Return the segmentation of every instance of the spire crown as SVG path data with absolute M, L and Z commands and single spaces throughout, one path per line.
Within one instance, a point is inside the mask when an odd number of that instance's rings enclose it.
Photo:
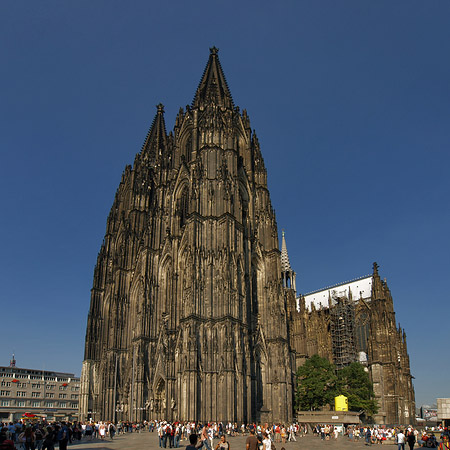
M 198 107 L 205 106 L 208 104 L 215 104 L 215 105 L 227 108 L 232 109 L 234 105 L 218 56 L 218 48 L 214 47 L 210 48 L 210 54 L 209 59 L 196 92 L 193 102 L 193 107 Z

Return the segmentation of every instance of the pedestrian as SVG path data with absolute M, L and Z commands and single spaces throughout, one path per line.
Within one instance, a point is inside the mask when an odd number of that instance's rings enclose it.
M 116 430 L 114 424 L 112 423 L 110 423 L 108 428 L 109 436 L 110 434 L 110 439 L 113 440 Z
M 55 433 L 52 427 L 48 426 L 46 430 L 46 434 L 45 434 L 42 446 L 42 450 L 54 450 L 55 437 Z
M 267 433 L 268 432 L 264 432 L 263 435 L 263 440 L 262 442 L 263 446 L 263 450 L 272 450 L 272 446 L 273 446 L 272 442 Z
M 407 434 L 407 436 L 406 440 L 410 449 L 411 450 L 413 450 L 416 442 L 416 437 L 414 433 L 414 430 L 410 429 Z
M 198 435 L 194 432 L 192 432 L 189 436 L 189 440 L 190 444 L 186 446 L 185 450 L 197 450 L 198 446 L 197 443 L 198 439 Z
M 35 435 L 31 426 L 28 426 L 25 430 L 24 432 L 19 435 L 19 442 L 23 443 L 24 447 L 25 450 L 35 450 Z
M 215 450 L 230 450 L 230 444 L 226 441 L 226 437 L 223 433 L 220 437 L 220 440 L 218 444 L 216 445 Z
M 397 435 L 397 438 L 398 450 L 405 450 L 405 443 L 406 439 L 404 434 L 401 429 Z
M 246 450 L 258 450 L 258 441 L 255 435 L 255 429 L 253 426 L 250 430 L 250 435 L 247 437 L 246 442 Z
M 204 425 L 202 429 L 201 436 L 201 440 L 203 444 L 206 448 L 208 450 L 213 450 L 210 448 L 208 434 L 208 429 L 207 425 Z

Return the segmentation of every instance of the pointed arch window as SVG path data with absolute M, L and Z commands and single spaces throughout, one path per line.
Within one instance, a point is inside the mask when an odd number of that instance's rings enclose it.
M 180 225 L 180 229 L 186 224 L 188 216 L 189 210 L 189 198 L 188 191 L 187 187 L 185 187 L 182 192 L 179 201 L 179 211 Z

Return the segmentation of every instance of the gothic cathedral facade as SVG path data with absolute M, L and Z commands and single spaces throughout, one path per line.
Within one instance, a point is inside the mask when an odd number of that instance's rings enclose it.
M 110 420 L 116 417 L 132 420 L 154 419 L 179 420 L 285 421 L 292 416 L 292 365 L 284 291 L 280 282 L 281 265 L 277 226 L 267 186 L 267 174 L 257 137 L 251 130 L 249 116 L 234 105 L 218 58 L 217 49 L 213 48 L 192 104 L 178 114 L 173 132 L 166 133 L 163 105 L 159 106 L 146 140 L 132 167 L 126 167 L 107 221 L 107 229 L 95 269 L 82 372 L 81 417 L 96 411 L 96 417 Z
M 158 105 L 156 115 L 140 152 L 136 155 L 133 166 L 126 166 L 107 221 L 106 232 L 95 267 L 81 379 L 80 419 L 141 421 L 147 419 L 250 422 L 289 422 L 294 416 L 295 369 L 314 353 L 326 353 L 325 347 L 332 344 L 326 315 L 299 309 L 295 291 L 295 274 L 289 264 L 284 234 L 280 253 L 277 224 L 267 185 L 267 174 L 259 143 L 246 111 L 235 106 L 223 73 L 216 48 L 212 48 L 207 65 L 191 105 L 178 113 L 173 131 L 166 133 L 163 105 Z M 380 310 L 380 320 L 386 320 L 386 314 Z M 380 396 L 386 397 L 383 384 Z M 377 354 L 371 346 L 367 351 Z

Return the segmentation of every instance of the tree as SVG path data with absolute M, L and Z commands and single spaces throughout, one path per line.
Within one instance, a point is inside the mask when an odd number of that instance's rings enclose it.
M 364 410 L 367 416 L 369 417 L 378 412 L 378 408 L 377 403 L 374 397 L 373 386 L 368 374 L 362 365 L 357 362 L 354 362 L 338 371 L 337 392 L 348 397 L 348 405 L 350 411 L 357 411 Z
M 316 410 L 323 406 L 332 403 L 336 394 L 336 388 L 337 378 L 334 365 L 330 363 L 327 359 L 323 358 L 318 355 L 314 355 L 306 360 L 305 364 L 297 369 L 297 386 L 295 402 L 297 410 Z

